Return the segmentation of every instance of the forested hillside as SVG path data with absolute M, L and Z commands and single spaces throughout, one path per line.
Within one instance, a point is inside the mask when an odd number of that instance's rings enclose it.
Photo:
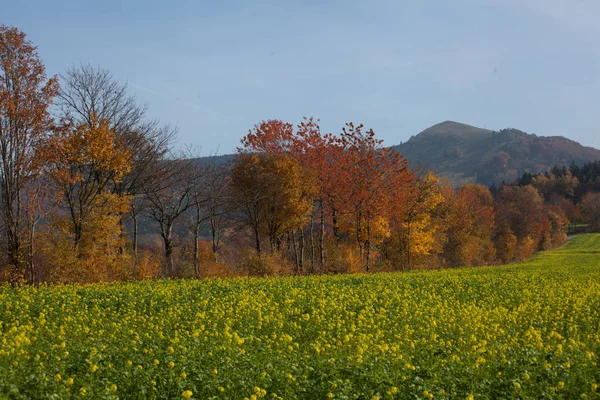
M 548 137 L 525 133 L 517 129 L 505 129 L 498 131 L 487 130 L 451 121 L 447 121 L 428 128 L 405 143 L 392 147 L 408 158 L 412 166 L 420 165 L 448 178 L 453 186 L 458 186 L 463 183 L 480 183 L 488 186 L 513 181 L 526 172 L 534 173 L 545 172 L 555 165 L 569 165 L 573 162 L 580 165 L 586 162 L 600 159 L 600 150 L 585 146 L 563 137 Z

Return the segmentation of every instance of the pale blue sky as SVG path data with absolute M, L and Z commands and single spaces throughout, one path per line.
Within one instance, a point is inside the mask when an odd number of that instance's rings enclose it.
M 156 1 L 0 1 L 0 24 L 19 26 L 37 46 L 50 74 L 56 74 L 81 61 L 109 69 L 117 79 L 128 82 L 132 91 L 149 106 L 149 115 L 179 126 L 179 142 L 202 146 L 202 153 L 231 153 L 247 130 L 262 119 L 279 118 L 297 124 L 303 116 L 320 117 L 324 131 L 338 132 L 346 121 L 363 122 L 389 144 L 396 144 L 434 124 L 449 119 L 492 129 L 513 127 L 542 135 L 563 135 L 588 145 L 600 147 L 600 0 L 591 0 L 313 1 L 200 1 L 178 2 Z

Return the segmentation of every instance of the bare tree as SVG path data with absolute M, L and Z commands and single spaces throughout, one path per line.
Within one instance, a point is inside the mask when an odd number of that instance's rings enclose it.
M 190 194 L 191 208 L 192 212 L 188 221 L 188 228 L 193 238 L 193 257 L 194 271 L 196 276 L 200 275 L 199 264 L 199 244 L 201 225 L 209 219 L 209 214 L 205 211 L 205 207 L 208 203 L 210 199 L 207 189 L 207 180 L 210 171 L 211 165 L 205 164 L 201 164 L 198 159 L 195 159 L 191 150 L 186 156 L 191 162 L 187 177 L 190 188 Z
M 127 196 L 131 197 L 129 215 L 131 219 L 133 250 L 135 257 L 138 252 L 138 219 L 143 210 L 144 202 L 142 198 L 144 194 L 143 182 L 150 179 L 156 166 L 171 149 L 171 144 L 177 132 L 177 128 L 167 125 L 160 125 L 157 120 L 143 124 L 132 130 L 121 135 L 124 145 L 129 151 L 131 170 L 119 181 L 113 182 L 113 192 L 122 197 Z M 122 217 L 120 223 L 122 236 L 125 236 L 125 225 Z
M 206 191 L 208 195 L 208 201 L 206 207 L 211 234 L 212 248 L 213 253 L 216 259 L 221 248 L 225 227 L 231 213 L 235 210 L 236 206 L 232 197 L 230 182 L 230 172 L 227 166 L 213 164 L 206 179 Z
M 209 162 L 196 161 L 190 173 L 192 208 L 193 212 L 190 218 L 190 229 L 194 242 L 194 266 L 196 275 L 200 276 L 199 259 L 199 243 L 201 226 L 207 222 L 211 235 L 211 247 L 215 261 L 222 244 L 224 229 L 227 216 L 235 207 L 231 201 L 228 174 L 225 166 L 217 165 L 215 161 L 216 157 L 211 157 Z
M 191 193 L 193 188 L 189 179 L 189 172 L 192 165 L 191 160 L 171 158 L 162 160 L 155 166 L 155 170 L 150 179 L 143 181 L 144 196 L 147 202 L 146 211 L 147 216 L 159 225 L 160 233 L 164 245 L 165 259 L 164 275 L 168 277 L 176 276 L 177 272 L 174 265 L 173 258 L 174 245 L 173 240 L 173 229 L 176 223 L 193 204 Z

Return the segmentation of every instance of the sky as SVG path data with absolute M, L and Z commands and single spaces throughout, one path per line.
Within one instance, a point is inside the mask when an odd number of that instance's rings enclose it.
M 50 76 L 85 62 L 111 71 L 116 80 L 128 84 L 129 90 L 148 106 L 148 116 L 179 127 L 178 146 L 190 145 L 200 149 L 201 155 L 232 153 L 253 125 L 265 119 L 281 119 L 297 125 L 305 115 L 320 118 L 322 131 L 338 133 L 346 122 L 364 123 L 389 145 L 397 144 L 441 121 L 452 120 L 490 129 L 515 128 L 545 136 L 562 135 L 600 149 L 600 0 L 394 0 L 216 1 L 94 1 L 0 0 L 0 24 L 18 26 L 36 46 Z

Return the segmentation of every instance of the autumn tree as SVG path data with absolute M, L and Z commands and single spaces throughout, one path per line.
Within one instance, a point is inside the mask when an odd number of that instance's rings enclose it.
M 94 119 L 91 124 L 83 122 L 74 123 L 65 122 L 48 141 L 45 147 L 46 170 L 56 193 L 57 206 L 56 212 L 49 216 L 48 236 L 46 253 L 55 269 L 54 279 L 61 281 L 91 282 L 101 280 L 122 279 L 123 275 L 117 271 L 126 268 L 126 259 L 122 258 L 119 249 L 123 245 L 118 222 L 123 214 L 128 211 L 129 199 L 115 194 L 112 190 L 111 184 L 119 181 L 130 170 L 129 155 L 119 138 L 110 128 L 106 120 Z
M 401 259 L 396 261 L 395 268 L 409 269 L 413 267 L 415 257 L 430 255 L 435 248 L 435 234 L 439 229 L 434 222 L 434 211 L 444 200 L 441 190 L 440 179 L 432 173 L 421 170 L 408 185 L 401 215 L 397 220 L 394 234 L 399 238 L 399 249 L 402 255 Z
M 298 129 L 298 133 L 294 132 L 292 124 L 278 120 L 267 120 L 255 125 L 242 140 L 243 147 L 237 150 L 243 154 L 257 153 L 276 160 L 280 164 L 285 160 L 291 161 L 304 172 L 300 184 L 300 190 L 294 191 L 298 198 L 288 200 L 297 204 L 314 203 L 317 189 L 316 182 L 317 173 L 312 162 L 306 140 L 309 128 L 311 134 L 318 133 L 318 126 L 314 119 L 305 119 Z M 305 247 L 305 234 L 303 225 L 299 225 L 288 233 L 292 243 L 293 251 L 298 271 L 303 270 Z M 311 231 L 310 235 L 311 243 L 311 266 L 314 270 L 314 244 Z M 277 229 L 272 229 L 270 234 L 272 245 L 274 240 L 272 237 Z M 312 207 L 305 217 L 312 219 Z
M 515 185 L 506 185 L 501 188 L 496 197 L 495 202 L 496 236 L 496 245 L 500 259 L 504 262 L 523 259 L 533 254 L 539 247 L 542 233 L 548 222 L 544 214 L 543 200 L 538 191 L 530 185 L 520 187 Z
M 593 232 L 600 232 L 600 193 L 587 193 L 583 198 L 580 205 L 581 211 L 584 221 L 588 223 L 588 229 Z
M 39 58 L 36 47 L 26 39 L 26 35 L 16 28 L 0 25 L 0 183 L 1 209 L 8 263 L 20 273 L 22 261 L 22 221 L 23 205 L 22 192 L 27 182 L 37 172 L 33 169 L 32 160 L 35 147 L 52 125 L 52 121 L 48 113 L 48 108 L 58 91 L 58 82 L 56 77 L 47 80 L 44 66 Z
M 49 142 L 46 152 L 53 180 L 63 196 L 62 205 L 66 213 L 68 221 L 68 230 L 75 248 L 79 246 L 84 234 L 84 230 L 89 221 L 90 216 L 107 206 L 126 201 L 111 195 L 111 183 L 119 180 L 130 171 L 129 154 L 121 141 L 110 128 L 106 120 L 94 119 L 91 124 L 79 122 L 74 124 L 67 123 L 61 127 Z M 121 214 L 108 207 L 105 213 Z M 117 209 L 122 210 L 124 206 L 118 205 Z
M 340 140 L 343 150 L 340 155 L 341 172 L 337 183 L 338 187 L 343 189 L 339 196 L 343 199 L 340 205 L 342 216 L 345 222 L 345 229 L 356 241 L 361 259 L 364 259 L 366 270 L 370 270 L 372 249 L 375 241 L 381 241 L 390 234 L 388 215 L 394 191 L 402 190 L 407 187 L 413 176 L 408 171 L 408 161 L 398 153 L 391 149 L 382 147 L 382 141 L 376 138 L 373 130 L 363 131 L 363 125 L 356 125 L 349 123 L 343 128 Z
M 113 193 L 121 197 L 127 197 L 131 200 L 130 209 L 134 255 L 138 250 L 138 219 L 141 213 L 140 206 L 144 204 L 140 199 L 143 195 L 142 182 L 148 178 L 153 168 L 171 149 L 171 145 L 177 130 L 169 125 L 161 125 L 157 120 L 145 121 L 146 106 L 140 105 L 135 95 L 130 94 L 127 85 L 119 83 L 108 70 L 86 64 L 70 67 L 61 77 L 62 84 L 57 103 L 62 119 L 75 123 L 83 123 L 92 127 L 95 119 L 104 120 L 119 139 L 128 152 L 129 156 L 130 171 L 111 185 Z M 125 223 L 123 215 L 119 222 L 121 234 L 125 240 Z
M 299 164 L 292 158 L 286 155 L 270 156 L 243 153 L 238 155 L 232 170 L 232 187 L 245 223 L 251 230 L 257 254 L 263 251 L 262 236 L 268 236 L 271 252 L 280 250 L 282 236 L 303 226 L 311 210 L 312 202 L 310 195 L 312 182 L 307 178 Z
M 495 221 L 493 196 L 488 188 L 482 185 L 466 184 L 457 191 L 452 198 L 446 198 L 451 210 L 448 216 L 447 239 L 444 250 L 444 256 L 449 264 L 453 266 L 469 266 L 495 262 L 495 249 L 493 240 Z
M 568 170 L 559 175 L 551 174 L 541 174 L 536 176 L 531 179 L 531 185 L 537 189 L 545 200 L 546 201 L 552 200 L 556 203 L 563 198 L 571 198 L 574 196 L 575 190 L 579 184 L 578 178 L 573 176 Z

